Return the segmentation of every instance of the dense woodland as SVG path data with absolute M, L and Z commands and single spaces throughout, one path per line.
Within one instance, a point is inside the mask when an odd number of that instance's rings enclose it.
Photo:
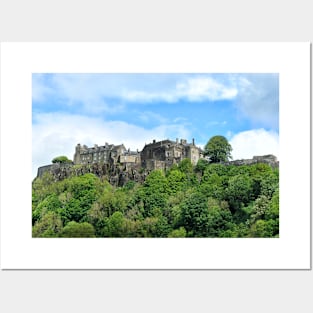
M 79 176 L 73 176 L 57 182 L 50 173 L 46 173 L 41 177 L 34 180 L 32 186 L 32 229 L 33 237 L 279 237 L 279 170 L 265 164 L 244 165 L 240 166 L 211 163 L 204 159 L 200 159 L 197 165 L 193 166 L 189 159 L 185 159 L 167 171 L 153 170 L 142 184 L 131 181 L 122 187 L 113 187 L 104 177 L 100 178 L 90 173 Z

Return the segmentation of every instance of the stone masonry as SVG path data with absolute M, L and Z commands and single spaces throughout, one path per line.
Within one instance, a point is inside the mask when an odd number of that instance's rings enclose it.
M 141 153 L 141 163 L 142 167 L 150 170 L 159 169 L 169 169 L 172 165 L 177 164 L 181 161 L 186 158 L 190 159 L 192 164 L 196 165 L 199 159 L 203 157 L 203 153 L 201 149 L 195 145 L 194 138 L 190 144 L 184 139 L 174 141 L 168 140 L 159 141 L 153 140 L 153 142 L 145 145 Z

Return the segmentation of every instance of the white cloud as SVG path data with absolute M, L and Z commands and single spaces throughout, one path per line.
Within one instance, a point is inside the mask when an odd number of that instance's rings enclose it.
M 138 117 L 142 122 L 146 123 L 157 122 L 163 124 L 168 122 L 168 119 L 165 117 L 157 113 L 150 111 L 146 111 L 142 112 L 138 112 Z
M 40 114 L 35 116 L 32 131 L 32 157 L 33 169 L 32 167 L 33 176 L 36 176 L 38 167 L 49 164 L 53 158 L 59 155 L 65 155 L 72 160 L 75 149 L 77 143 L 85 144 L 92 147 L 94 144 L 103 145 L 107 142 L 113 144 L 124 144 L 126 148 L 142 150 L 145 144 L 150 142 L 154 139 L 159 140 L 165 139 L 184 138 L 188 139 L 190 136 L 189 130 L 183 125 L 173 124 L 164 124 L 151 129 L 147 129 L 120 121 L 104 121 L 99 118 L 94 118 L 76 115 L 72 115 L 56 113 L 49 113 L 45 114 Z
M 236 88 L 223 84 L 210 77 L 203 77 L 199 78 L 193 78 L 189 79 L 185 82 L 177 84 L 176 89 L 177 96 L 182 98 L 186 97 L 187 99 L 196 101 L 205 99 L 213 101 L 220 100 L 231 99 L 235 98 L 238 92 Z
M 125 102 L 149 103 L 159 101 L 173 103 L 181 100 L 200 101 L 234 100 L 238 111 L 253 122 L 255 127 L 269 127 L 278 130 L 279 92 L 279 80 L 278 74 L 267 74 L 258 73 L 254 74 L 52 74 L 48 75 L 38 74 L 33 74 L 33 99 L 45 103 L 43 100 L 53 96 L 64 105 L 69 107 L 77 104 L 84 112 L 93 113 L 107 112 L 114 113 L 126 110 Z
M 239 159 L 249 159 L 254 156 L 272 154 L 279 158 L 279 137 L 277 132 L 271 131 L 267 131 L 264 129 L 255 129 L 252 130 L 241 132 L 234 135 L 229 141 L 233 149 L 232 154 L 234 160 Z
M 109 103 L 105 97 L 115 96 L 117 92 L 118 84 L 114 85 L 114 78 L 112 77 L 111 82 L 108 76 L 93 74 L 33 74 L 32 85 L 32 98 L 36 103 L 37 106 L 39 102 L 44 105 L 53 98 L 57 103 L 61 103 L 65 107 L 72 107 L 76 106 L 78 110 L 93 114 L 107 112 L 113 113 L 125 111 L 125 107 L 122 102 Z
M 129 101 L 136 102 L 140 102 L 144 103 L 145 102 L 162 101 L 166 102 L 171 103 L 178 101 L 178 97 L 175 93 L 167 92 L 156 92 L 136 91 L 124 91 L 121 95 L 124 100 Z
M 242 74 L 238 75 L 231 75 L 230 78 L 237 87 L 239 91 L 236 101 L 236 105 L 240 112 L 254 123 L 258 128 L 261 125 L 274 129 L 278 129 L 279 99 L 279 80 L 278 74 Z
M 178 82 L 170 88 L 169 87 L 165 90 L 150 91 L 134 90 L 124 90 L 122 97 L 128 101 L 148 102 L 157 101 L 163 101 L 171 103 L 186 99 L 189 101 L 200 101 L 204 100 L 215 101 L 219 100 L 232 99 L 236 97 L 238 92 L 235 87 L 226 85 L 208 76 L 209 77 L 204 77 L 188 78 Z

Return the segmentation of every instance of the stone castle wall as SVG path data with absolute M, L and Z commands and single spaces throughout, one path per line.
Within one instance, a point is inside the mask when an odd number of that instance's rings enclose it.
M 243 159 L 226 162 L 223 164 L 228 165 L 250 165 L 260 163 L 267 164 L 274 168 L 280 167 L 279 166 L 279 161 L 278 161 L 276 156 L 272 155 L 265 155 L 263 156 L 255 156 L 251 159 Z

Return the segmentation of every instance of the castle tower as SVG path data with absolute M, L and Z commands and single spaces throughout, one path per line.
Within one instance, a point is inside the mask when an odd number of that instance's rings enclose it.
M 77 144 L 75 150 L 75 152 L 73 160 L 74 164 L 81 164 L 81 145 L 79 144 Z

